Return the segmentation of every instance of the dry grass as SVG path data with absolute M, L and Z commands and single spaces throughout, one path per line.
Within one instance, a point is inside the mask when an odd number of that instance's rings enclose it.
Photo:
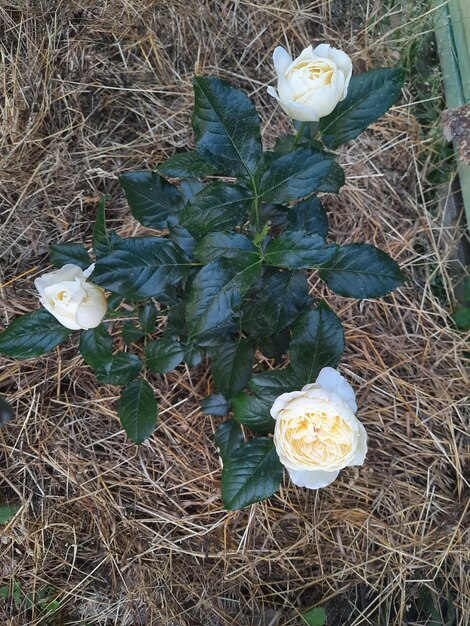
M 358 391 L 359 412 L 371 439 L 366 466 L 343 471 L 333 486 L 315 493 L 288 484 L 270 501 L 230 515 L 222 509 L 219 493 L 220 468 L 212 440 L 216 421 L 202 416 L 198 403 L 211 387 L 206 366 L 152 378 L 160 403 L 159 426 L 154 436 L 138 450 L 122 434 L 114 408 L 118 388 L 99 386 L 76 353 L 75 339 L 38 362 L 1 361 L 0 388 L 17 410 L 17 418 L 0 432 L 0 502 L 20 500 L 23 506 L 15 520 L 2 530 L 0 549 L 0 585 L 17 581 L 26 593 L 52 586 L 62 609 L 52 617 L 0 600 L 0 623 L 7 625 L 45 624 L 191 626 L 283 626 L 299 624 L 299 612 L 315 605 L 328 606 L 329 626 L 401 626 L 427 623 L 414 617 L 414 600 L 424 586 L 444 598 L 454 596 L 458 626 L 469 624 L 470 596 L 464 565 L 468 564 L 468 443 L 468 337 L 453 330 L 449 314 L 452 245 L 459 233 L 443 229 L 424 203 L 432 144 L 421 141 L 411 94 L 406 93 L 403 101 L 341 154 L 349 180 L 339 197 L 328 197 L 333 239 L 342 242 L 364 240 L 380 245 L 400 261 L 410 277 L 406 286 L 382 301 L 353 302 L 327 295 L 347 327 L 347 350 L 342 369 Z M 298 52 L 308 40 L 338 42 L 353 58 L 356 68 L 395 62 L 397 51 L 373 28 L 379 18 L 371 2 L 183 0 L 1 0 L 2 54 L 1 215 L 2 283 L 2 324 L 37 305 L 31 278 L 48 268 L 47 247 L 52 241 L 89 240 L 97 198 L 101 192 L 111 193 L 110 222 L 124 233 L 135 232 L 114 176 L 117 172 L 154 165 L 191 141 L 192 76 L 194 71 L 219 74 L 251 93 L 260 109 L 266 144 L 289 125 L 264 92 L 273 77 L 270 55 L 275 44 L 288 42 Z M 443 282 L 439 299 L 432 288 L 438 278 Z

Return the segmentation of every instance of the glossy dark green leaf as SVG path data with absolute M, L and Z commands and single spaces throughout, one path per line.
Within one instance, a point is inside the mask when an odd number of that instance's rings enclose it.
M 121 423 L 129 438 L 135 443 L 140 444 L 148 438 L 152 433 L 155 427 L 157 418 L 157 402 L 150 386 L 146 380 L 141 379 L 133 383 L 123 390 L 118 405 L 118 413 Z
M 98 327 L 87 330 L 82 330 L 80 334 L 79 350 L 85 362 L 96 372 L 104 375 L 110 372 L 113 359 L 113 338 L 102 323 Z
M 184 353 L 183 362 L 190 368 L 194 368 L 198 366 L 202 361 L 204 357 L 204 351 L 197 345 L 193 343 L 184 344 Z
M 225 416 L 229 413 L 230 409 L 230 404 L 225 398 L 222 394 L 213 394 L 201 400 L 201 409 L 204 415 L 221 416 Z
M 20 505 L 4 505 L 0 507 L 0 524 L 6 524 L 17 514 L 21 507 Z
M 254 261 L 260 254 L 251 241 L 245 236 L 237 233 L 229 232 L 214 232 L 207 235 L 201 240 L 197 244 L 194 252 L 197 259 L 205 264 L 209 263 L 221 257 L 226 258 L 247 258 L 251 257 Z
M 270 359 L 273 359 L 278 361 L 288 352 L 290 343 L 290 333 L 288 329 L 284 328 L 278 333 L 264 337 L 260 337 L 258 340 L 258 350 L 265 356 Z
M 219 425 L 215 433 L 215 444 L 218 449 L 220 456 L 224 462 L 234 452 L 239 449 L 244 442 L 243 434 L 239 423 L 234 420 L 229 420 Z
M 196 244 L 196 240 L 186 228 L 180 224 L 178 219 L 173 216 L 168 216 L 168 229 L 169 233 L 168 235 L 170 240 L 183 250 L 188 259 L 194 258 L 194 251 Z
M 198 334 L 218 329 L 231 320 L 234 312 L 238 310 L 242 302 L 242 298 L 260 274 L 261 268 L 261 261 L 247 265 L 238 263 L 230 259 L 217 259 L 202 268 L 194 279 L 189 296 L 186 311 L 187 324 L 190 338 L 194 338 Z
M 283 474 L 283 467 L 279 460 L 278 456 L 271 438 L 260 437 L 243 444 L 226 457 L 222 474 L 221 490 L 224 507 L 228 510 L 235 510 L 243 508 L 273 495 L 279 487 Z
M 345 182 L 345 174 L 343 168 L 335 161 L 331 158 L 331 167 L 329 172 L 323 183 L 319 186 L 318 191 L 328 193 L 338 193 L 341 188 Z
M 0 354 L 17 359 L 25 359 L 42 355 L 50 351 L 58 345 L 74 331 L 63 327 L 46 309 L 39 309 L 30 313 L 17 317 L 0 335 Z
M 127 322 L 123 324 L 122 335 L 125 344 L 129 347 L 134 343 L 138 341 L 144 337 L 145 333 L 132 322 Z
M 331 114 L 320 119 L 320 129 L 324 143 L 333 150 L 356 137 L 372 123 L 382 116 L 395 102 L 400 95 L 404 80 L 405 74 L 403 70 L 398 68 L 384 68 L 373 70 L 353 76 L 350 81 L 346 98 L 338 104 Z
M 306 305 L 308 300 L 309 286 L 306 278 L 303 272 L 270 270 L 266 272 L 256 288 L 256 294 L 254 298 L 243 306 L 242 319 L 243 328 L 248 334 L 256 336 L 264 336 L 271 334 L 276 334 L 295 320 Z
M 297 231 L 303 231 L 309 235 L 317 235 L 323 238 L 327 237 L 328 229 L 328 221 L 326 212 L 318 197 L 313 196 L 299 202 L 290 208 L 284 226 L 284 230 Z
M 218 392 L 222 393 L 225 398 L 230 399 L 245 388 L 252 374 L 252 369 L 254 358 L 254 349 L 251 343 L 246 339 L 239 337 L 234 342 L 227 342 L 210 350 L 210 354 L 212 361 L 211 368 L 214 384 Z
M 318 189 L 328 176 L 331 166 L 331 160 L 321 152 L 306 148 L 302 148 L 284 155 L 276 155 L 270 159 L 269 164 L 260 177 L 258 188 L 258 192 L 263 202 L 286 203 L 299 198 L 310 195 Z
M 162 174 L 171 177 L 196 178 L 200 178 L 217 175 L 218 171 L 215 167 L 203 159 L 200 153 L 196 151 L 189 151 L 175 154 L 157 167 L 157 170 Z
M 119 181 L 125 193 L 132 216 L 145 226 L 158 229 L 165 228 L 167 224 L 168 214 L 177 214 L 183 207 L 183 199 L 177 188 L 155 172 L 149 171 L 137 171 L 123 174 L 119 177 Z
M 92 247 L 97 258 L 104 256 L 109 252 L 112 246 L 112 241 L 107 231 L 105 219 L 105 204 L 109 197 L 110 196 L 104 195 L 99 201 L 96 214 L 92 237 Z
M 139 357 L 130 353 L 119 353 L 113 356 L 111 367 L 107 373 L 103 373 L 97 372 L 97 377 L 100 382 L 105 384 L 120 385 L 127 385 L 136 378 L 139 374 L 143 364 Z
M 290 365 L 287 369 L 275 370 L 264 372 L 253 377 L 249 384 L 250 389 L 261 397 L 268 397 L 274 401 L 281 394 L 299 390 L 304 384 L 300 376 Z
M 13 418 L 13 409 L 4 398 L 0 395 L 0 428 Z
M 254 171 L 262 151 L 259 117 L 253 105 L 243 92 L 214 77 L 195 76 L 193 80 L 195 100 L 193 123 L 197 149 L 204 159 L 209 161 L 223 173 L 232 176 Z
M 139 318 L 140 324 L 142 328 L 145 333 L 150 334 L 155 331 L 155 326 L 158 314 L 155 306 L 152 302 L 148 302 L 150 303 L 145 304 L 139 313 Z
M 275 399 L 280 393 L 276 395 L 271 391 L 261 395 L 251 395 L 245 392 L 239 394 L 232 399 L 232 409 L 236 420 L 250 428 L 252 430 L 261 434 L 268 434 L 274 431 L 275 422 L 270 414 L 270 410 Z
M 337 251 L 330 261 L 321 268 L 320 276 L 335 293 L 343 296 L 359 298 L 377 298 L 385 295 L 402 284 L 405 278 L 397 263 L 384 252 L 369 244 L 356 243 L 337 247 Z
M 158 295 L 164 292 L 166 287 L 175 285 L 189 272 L 190 264 L 181 250 L 170 241 L 166 239 L 154 237 L 122 239 L 107 256 L 103 257 L 97 261 L 93 275 L 93 282 L 98 284 L 131 300 L 139 300 Z
M 192 201 L 185 207 L 180 220 L 182 225 L 194 236 L 201 237 L 210 232 L 230 229 L 245 221 L 252 204 L 253 198 L 249 190 L 238 185 L 232 185 L 218 181 L 208 185 L 194 197 Z
M 180 192 L 183 197 L 185 203 L 191 201 L 198 193 L 204 189 L 204 184 L 200 181 L 196 179 L 185 179 L 180 182 L 179 188 Z
M 303 231 L 287 231 L 270 241 L 264 252 L 264 260 L 270 265 L 293 269 L 314 269 L 322 266 L 332 259 L 336 251 L 336 245 L 325 246 L 324 240 L 318 235 L 309 235 Z
M 86 249 L 81 244 L 75 243 L 65 243 L 63 244 L 51 244 L 50 262 L 55 266 L 59 268 L 67 264 L 73 264 L 78 266 L 82 269 L 87 269 L 91 264 L 91 259 Z
M 144 351 L 147 367 L 153 372 L 162 374 L 170 371 L 177 367 L 182 362 L 185 352 L 184 346 L 180 342 L 170 339 L 163 338 L 151 342 L 146 345 Z
M 458 306 L 453 314 L 453 318 L 456 325 L 460 330 L 465 331 L 470 330 L 470 307 L 466 306 Z
M 302 385 L 314 382 L 322 368 L 329 366 L 335 368 L 340 362 L 344 349 L 344 334 L 340 320 L 324 301 L 321 301 L 318 307 L 302 315 L 293 326 L 290 347 L 290 357 L 292 370 L 298 375 Z

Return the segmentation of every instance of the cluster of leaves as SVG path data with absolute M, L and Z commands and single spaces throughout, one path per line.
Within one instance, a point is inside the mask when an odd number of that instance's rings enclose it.
M 392 105 L 401 91 L 403 71 L 389 67 L 357 75 L 351 80 L 347 98 L 318 123 L 297 124 L 297 134 L 280 136 L 273 151 L 263 151 L 258 114 L 245 94 L 213 76 L 194 78 L 195 104 L 193 120 L 196 150 L 174 155 L 154 170 L 125 173 L 119 178 L 133 216 L 144 226 L 160 232 L 154 236 L 123 238 L 105 228 L 104 200 L 100 203 L 92 241 L 96 264 L 91 280 L 111 292 L 110 307 L 124 299 L 131 304 L 140 325 L 124 324 L 122 334 L 127 348 L 143 343 L 138 356 L 129 350 L 116 353 L 113 338 L 105 324 L 80 334 L 80 351 L 101 382 L 124 386 L 117 410 L 128 436 L 139 444 L 151 434 L 157 418 L 157 404 L 145 375 L 166 373 L 183 363 L 193 368 L 208 354 L 216 393 L 203 401 L 203 412 L 223 417 L 232 411 L 234 418 L 220 426 L 215 437 L 223 460 L 222 497 L 227 510 L 240 508 L 274 494 L 280 483 L 283 471 L 269 435 L 274 427 L 269 411 L 275 397 L 314 381 L 323 366 L 337 367 L 345 347 L 341 322 L 326 302 L 310 298 L 306 273 L 316 270 L 331 290 L 345 297 L 374 298 L 387 294 L 404 280 L 398 265 L 386 254 L 368 243 L 337 244 L 327 241 L 328 220 L 318 192 L 339 192 L 345 177 L 332 151 L 357 136 Z M 71 334 L 43 309 L 18 318 L 0 337 L 0 352 L 20 359 L 45 353 Z M 84 246 L 75 243 L 53 246 L 51 260 L 57 267 L 70 262 L 86 268 L 92 261 Z M 289 354 L 289 367 L 261 373 L 254 368 L 256 351 L 278 361 Z M 165 315 L 167 322 L 163 334 L 154 337 L 157 315 Z M 260 435 L 245 442 L 240 423 Z

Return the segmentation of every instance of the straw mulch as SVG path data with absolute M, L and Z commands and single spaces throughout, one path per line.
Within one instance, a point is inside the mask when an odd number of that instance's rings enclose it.
M 16 581 L 24 595 L 46 589 L 61 605 L 54 615 L 0 598 L 0 622 L 5 625 L 50 624 L 173 626 L 298 626 L 300 611 L 326 605 L 330 625 L 425 625 L 426 617 L 417 617 L 418 596 L 428 589 L 444 613 L 448 597 L 453 597 L 457 626 L 469 624 L 470 596 L 464 571 L 468 554 L 468 477 L 465 473 L 465 439 L 469 427 L 468 336 L 454 330 L 449 311 L 454 297 L 449 275 L 457 232 L 451 227 L 443 229 L 426 182 L 433 146 L 423 135 L 414 115 L 414 94 L 407 88 L 402 101 L 340 154 L 348 179 L 340 195 L 326 198 L 334 241 L 366 241 L 380 246 L 400 262 L 409 277 L 406 286 L 381 301 L 356 302 L 326 295 L 346 324 L 347 349 L 341 369 L 357 390 L 361 416 L 370 436 L 370 448 L 365 467 L 346 469 L 332 486 L 317 492 L 294 488 L 286 479 L 280 492 L 269 501 L 228 515 L 219 498 L 220 467 L 212 437 L 219 420 L 202 417 L 198 403 L 212 388 L 206 365 L 151 379 L 160 404 L 159 428 L 140 449 L 128 441 L 120 428 L 114 407 L 120 389 L 99 384 L 77 354 L 76 337 L 40 361 L 1 361 L 0 388 L 15 408 L 16 418 L 0 431 L 0 503 L 21 501 L 23 507 L 13 522 L 3 528 L 0 546 L 0 586 Z M 264 91 L 274 77 L 270 57 L 274 46 L 288 43 L 297 54 L 308 42 L 330 41 L 350 53 L 357 69 L 396 63 L 402 43 L 385 29 L 379 36 L 380 17 L 371 3 L 316 0 L 310 2 L 99 0 L 3 0 L 0 9 L 2 60 L 1 206 L 2 310 L 1 325 L 38 305 L 32 279 L 48 269 L 48 244 L 73 240 L 89 243 L 96 204 L 101 193 L 110 192 L 109 223 L 123 234 L 139 233 L 115 181 L 118 171 L 150 167 L 191 143 L 192 76 L 195 72 L 219 75 L 248 91 L 261 112 L 266 145 L 290 125 Z M 311 276 L 312 291 L 318 293 L 317 277 Z

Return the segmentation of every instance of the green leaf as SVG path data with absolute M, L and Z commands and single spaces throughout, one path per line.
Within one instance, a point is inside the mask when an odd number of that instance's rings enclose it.
M 51 244 L 50 262 L 55 266 L 59 268 L 67 264 L 73 264 L 78 266 L 82 269 L 87 269 L 91 264 L 91 259 L 86 249 L 81 244 L 75 243 L 65 243 L 63 244 Z
M 123 326 L 122 332 L 122 336 L 125 343 L 129 348 L 134 342 L 138 341 L 144 337 L 145 333 L 139 328 L 134 324 L 130 322 L 126 322 Z
M 274 431 L 275 422 L 270 414 L 270 410 L 275 399 L 280 393 L 274 395 L 271 391 L 263 395 L 250 395 L 247 393 L 240 393 L 232 399 L 232 409 L 236 420 L 245 425 L 254 431 L 263 434 L 268 434 Z
M 200 347 L 193 343 L 188 343 L 190 344 L 185 344 L 185 351 L 183 361 L 189 368 L 194 368 L 198 366 L 202 361 L 204 357 L 204 351 Z
M 104 195 L 100 200 L 98 204 L 94 227 L 92 237 L 92 247 L 97 258 L 104 256 L 110 251 L 112 244 L 106 228 L 105 217 L 105 204 L 109 197 L 110 196 Z
M 194 279 L 187 303 L 186 316 L 190 340 L 201 333 L 215 330 L 223 326 L 232 319 L 233 313 L 238 310 L 241 305 L 243 296 L 259 276 L 261 269 L 261 261 L 247 265 L 238 263 L 230 259 L 217 259 L 202 268 Z
M 330 261 L 336 253 L 336 245 L 325 246 L 324 240 L 319 235 L 309 235 L 302 231 L 287 231 L 270 241 L 264 252 L 264 260 L 270 265 L 293 269 L 312 269 L 320 267 Z
M 0 428 L 13 418 L 13 409 L 6 401 L 1 395 L 0 397 Z
M 343 296 L 359 298 L 377 298 L 385 295 L 403 283 L 405 278 L 397 263 L 385 253 L 372 245 L 357 243 L 337 247 L 336 253 L 330 261 L 320 269 L 320 276 L 335 293 Z
M 319 192 L 330 193 L 338 193 L 341 188 L 345 182 L 345 174 L 343 168 L 331 158 L 331 167 L 329 172 L 326 178 L 323 182 L 318 189 Z
M 17 359 L 25 359 L 40 356 L 50 351 L 67 338 L 73 331 L 61 325 L 49 312 L 44 309 L 39 309 L 30 313 L 17 317 L 0 335 L 0 354 Z
M 173 216 L 169 216 L 168 221 L 169 239 L 182 249 L 186 256 L 190 259 L 194 258 L 194 249 L 196 245 L 196 241 L 189 231 L 179 223 L 178 219 Z
M 302 625 L 311 626 L 325 626 L 326 624 L 327 617 L 325 609 L 323 607 L 319 607 L 311 610 L 301 615 Z
M 219 451 L 220 457 L 224 462 L 234 452 L 239 449 L 244 442 L 243 434 L 241 429 L 239 423 L 233 420 L 229 420 L 219 425 L 215 433 L 215 444 Z
M 172 242 L 166 239 L 153 237 L 122 239 L 107 256 L 97 260 L 93 276 L 93 281 L 109 290 L 119 294 L 131 300 L 140 300 L 162 294 L 169 285 L 174 286 L 189 272 L 190 264 L 180 249 Z
M 176 368 L 183 360 L 185 353 L 185 349 L 183 345 L 176 340 L 163 338 L 151 342 L 146 345 L 144 352 L 147 366 L 153 372 L 162 374 L 170 371 Z
M 320 119 L 320 128 L 324 142 L 330 149 L 335 149 L 356 137 L 372 123 L 381 117 L 395 102 L 399 96 L 403 85 L 405 74 L 401 68 L 383 68 L 369 71 L 352 77 L 348 89 L 346 99 L 338 103 L 332 113 Z
M 464 285 L 463 294 L 464 301 L 470 303 L 470 276 L 468 276 L 465 281 Z
M 288 352 L 290 343 L 290 333 L 288 329 L 284 328 L 279 333 L 264 337 L 260 337 L 258 341 L 258 348 L 262 353 L 265 356 L 269 359 L 273 359 L 279 361 L 282 357 L 282 356 Z
M 254 358 L 254 349 L 251 343 L 246 339 L 239 337 L 233 342 L 227 342 L 210 350 L 210 354 L 212 361 L 211 368 L 214 384 L 218 392 L 222 393 L 225 398 L 229 399 L 244 389 L 252 375 L 252 369 Z
M 470 330 L 470 307 L 465 307 L 457 307 L 453 314 L 453 318 L 456 325 L 460 330 L 465 331 Z
M 207 233 L 232 228 L 245 221 L 253 200 L 250 191 L 243 187 L 218 181 L 208 185 L 200 192 L 193 199 L 185 208 L 181 216 L 181 223 L 194 236 L 201 237 Z
M 224 461 L 224 467 L 222 473 L 221 489 L 224 506 L 227 510 L 235 510 L 243 508 L 273 495 L 279 487 L 283 474 L 283 467 L 279 460 L 271 438 L 259 437 L 241 445 L 238 449 L 232 452 Z
M 166 228 L 168 215 L 178 213 L 183 207 L 183 199 L 177 188 L 169 183 L 156 172 L 147 171 L 123 173 L 118 179 L 125 193 L 132 216 L 145 226 L 158 229 Z
M 79 350 L 82 355 L 85 362 L 96 372 L 104 375 L 108 374 L 111 369 L 113 358 L 113 338 L 102 323 L 95 328 L 87 330 L 82 330 L 80 334 Z
M 0 507 L 0 524 L 5 524 L 9 522 L 17 513 L 21 507 L 20 505 L 6 505 Z
M 138 356 L 130 353 L 119 353 L 113 356 L 111 367 L 107 373 L 103 373 L 97 372 L 97 378 L 101 383 L 115 385 L 127 385 L 138 376 L 142 367 L 142 362 Z
M 197 259 L 201 262 L 205 264 L 209 263 L 221 257 L 226 258 L 253 258 L 254 261 L 260 254 L 251 241 L 245 236 L 237 233 L 229 232 L 214 232 L 205 236 L 196 246 L 194 253 Z
M 230 409 L 230 405 L 227 401 L 222 394 L 212 394 L 202 400 L 201 405 L 201 409 L 204 415 L 221 416 L 225 416 L 229 413 Z
M 299 202 L 289 209 L 286 220 L 284 224 L 284 230 L 297 231 L 305 231 L 306 234 L 311 235 L 315 234 L 323 238 L 327 237 L 328 229 L 328 221 L 326 212 L 318 197 L 314 196 Z
M 249 334 L 257 336 L 264 336 L 278 333 L 295 320 L 306 305 L 308 301 L 309 286 L 305 276 L 302 272 L 270 270 L 264 274 L 261 283 L 257 286 L 255 298 L 244 305 L 242 315 L 242 327 Z
M 258 193 L 263 202 L 286 203 L 311 194 L 317 190 L 327 177 L 330 171 L 332 162 L 324 153 L 307 148 L 302 148 L 284 155 L 275 155 L 268 160 L 268 166 L 262 174 L 259 182 Z
M 290 347 L 290 357 L 292 370 L 298 375 L 303 385 L 314 382 L 322 368 L 328 366 L 335 368 L 339 363 L 344 350 L 344 334 L 340 320 L 324 301 L 321 301 L 318 307 L 302 315 L 293 326 Z
M 155 331 L 155 326 L 157 318 L 157 311 L 155 305 L 152 303 L 146 303 L 139 313 L 139 320 L 142 328 L 145 333 L 150 334 Z
M 196 178 L 201 178 L 209 176 L 214 176 L 218 174 L 217 169 L 203 159 L 199 152 L 195 151 L 187 151 L 189 152 L 176 153 L 171 157 L 157 167 L 157 169 L 160 173 L 171 177 Z
M 196 179 L 187 179 L 181 181 L 179 186 L 180 192 L 184 199 L 185 203 L 191 201 L 198 193 L 204 189 L 204 184 L 200 181 Z
M 220 172 L 234 176 L 254 171 L 262 151 L 259 117 L 253 105 L 243 92 L 214 77 L 195 76 L 193 80 L 195 99 L 193 122 L 197 150 L 202 156 L 220 170 Z
M 135 443 L 140 444 L 148 438 L 152 433 L 155 427 L 157 418 L 157 402 L 150 386 L 146 380 L 141 379 L 133 383 L 123 390 L 118 405 L 118 414 L 122 425 L 130 439 Z
M 267 397 L 271 401 L 271 405 L 278 396 L 282 394 L 298 390 L 304 385 L 300 376 L 292 367 L 281 370 L 275 370 L 264 372 L 253 377 L 249 384 L 250 389 L 261 397 Z

